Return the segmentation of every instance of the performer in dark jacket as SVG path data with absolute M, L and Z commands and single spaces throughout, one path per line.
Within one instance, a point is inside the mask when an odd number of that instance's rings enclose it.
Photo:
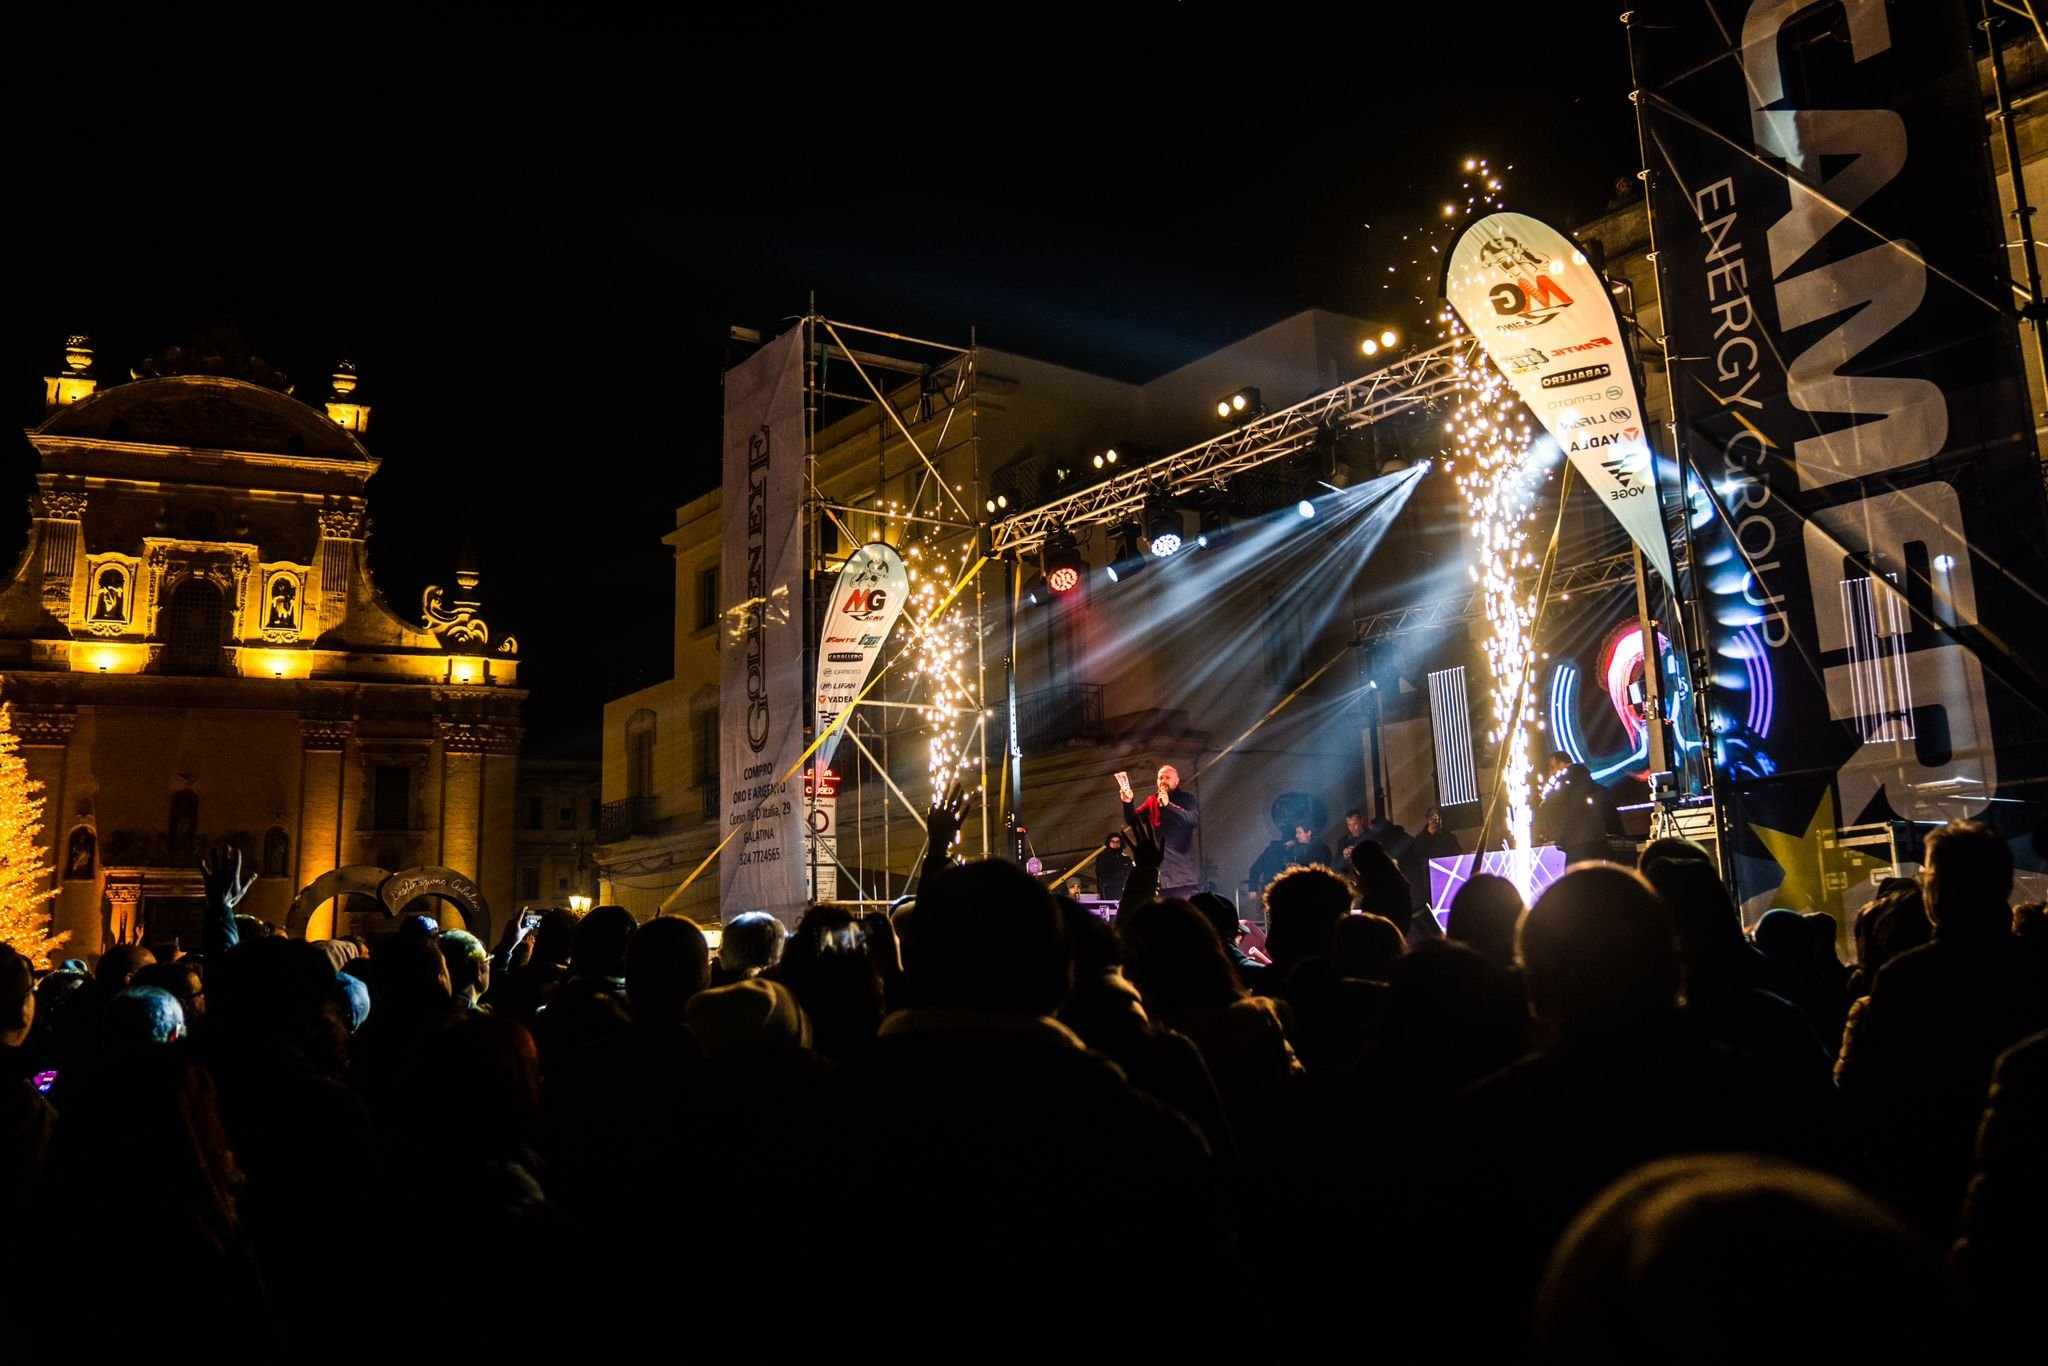
M 1159 872 L 1159 896 L 1188 898 L 1200 889 L 1200 861 L 1195 849 L 1195 835 L 1199 819 L 1198 801 L 1192 793 L 1181 791 L 1178 770 L 1169 764 L 1158 768 L 1155 793 L 1134 804 L 1128 789 L 1123 792 L 1123 819 L 1136 825 L 1140 820 L 1158 832 L 1165 853 Z
M 1431 860 L 1452 858 L 1464 852 L 1462 845 L 1455 834 L 1445 829 L 1441 809 L 1432 808 L 1426 815 L 1421 831 L 1416 834 L 1399 862 L 1400 869 L 1410 884 L 1413 910 L 1420 911 L 1429 904 L 1431 881 L 1429 864 Z
M 1132 868 L 1131 860 L 1123 845 L 1123 835 L 1112 831 L 1106 838 L 1103 852 L 1098 856 L 1096 864 L 1098 896 L 1114 902 L 1120 899 Z

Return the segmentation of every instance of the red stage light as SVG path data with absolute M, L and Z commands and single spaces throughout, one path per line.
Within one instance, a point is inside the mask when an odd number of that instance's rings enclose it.
M 1048 586 L 1056 593 L 1065 594 L 1076 588 L 1080 581 L 1080 572 L 1068 564 L 1054 567 L 1047 577 Z

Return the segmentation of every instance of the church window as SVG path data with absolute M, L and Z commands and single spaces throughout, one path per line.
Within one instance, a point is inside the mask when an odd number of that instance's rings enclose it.
M 226 603 L 220 588 L 207 579 L 192 576 L 177 585 L 160 612 L 158 631 L 163 644 L 162 669 L 169 674 L 214 674 L 223 671 L 222 649 L 227 625 Z

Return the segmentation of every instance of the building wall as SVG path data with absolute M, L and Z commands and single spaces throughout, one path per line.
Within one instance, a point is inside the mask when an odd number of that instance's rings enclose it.
M 199 857 L 218 842 L 236 845 L 258 880 L 240 910 L 282 924 L 299 889 L 338 865 L 447 866 L 476 881 L 488 902 L 508 907 L 513 892 L 512 801 L 520 733 L 516 647 L 490 637 L 473 573 L 462 569 L 418 624 L 395 613 L 370 581 L 363 553 L 367 481 L 377 464 L 354 434 L 294 397 L 234 377 L 174 374 L 99 389 L 82 371 L 61 386 L 70 399 L 27 435 L 40 460 L 29 549 L 0 590 L 0 695 L 11 704 L 33 775 L 45 784 L 45 833 L 58 886 L 52 914 L 72 956 L 96 957 L 109 935 L 186 949 L 196 928 Z M 381 811 L 374 800 L 380 766 L 405 773 L 404 799 Z M 220 618 L 180 614 L 187 583 L 218 597 Z

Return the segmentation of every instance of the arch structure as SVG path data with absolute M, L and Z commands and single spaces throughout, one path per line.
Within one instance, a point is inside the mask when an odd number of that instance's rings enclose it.
M 314 940 L 334 937 L 337 907 L 349 896 L 359 896 L 375 902 L 394 920 L 420 898 L 432 898 L 455 908 L 458 922 L 447 927 L 465 929 L 490 944 L 491 919 L 487 901 L 475 880 L 449 867 L 423 866 L 392 872 L 374 865 L 350 865 L 324 873 L 297 893 L 286 921 L 289 937 Z

